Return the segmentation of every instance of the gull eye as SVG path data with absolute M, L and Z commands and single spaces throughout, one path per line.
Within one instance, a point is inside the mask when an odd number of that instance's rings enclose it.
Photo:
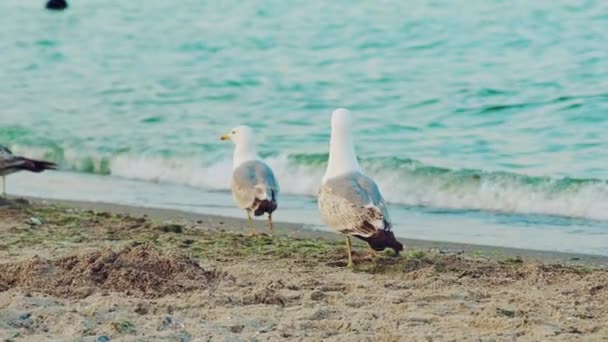
M 233 129 L 232 134 L 235 134 L 237 132 L 234 130 Z

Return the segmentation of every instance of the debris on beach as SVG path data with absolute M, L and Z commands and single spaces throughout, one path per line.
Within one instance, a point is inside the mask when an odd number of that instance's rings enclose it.
M 223 277 L 223 273 L 216 270 L 206 270 L 193 260 L 185 256 L 164 252 L 149 244 L 144 244 L 133 247 L 127 247 L 117 252 L 107 249 L 79 255 L 65 257 L 55 260 L 48 260 L 35 256 L 28 261 L 0 265 L 0 292 L 15 287 L 62 297 L 84 298 L 101 289 L 132 294 L 136 293 L 146 297 L 160 297 L 168 294 L 205 289 Z
M 166 233 L 174 233 L 179 234 L 183 233 L 184 229 L 185 228 L 181 225 L 177 224 L 167 224 L 160 226 L 158 229 Z
M 35 226 L 39 226 L 43 224 L 44 222 L 41 218 L 33 216 L 33 217 L 30 218 L 29 223 L 30 225 Z

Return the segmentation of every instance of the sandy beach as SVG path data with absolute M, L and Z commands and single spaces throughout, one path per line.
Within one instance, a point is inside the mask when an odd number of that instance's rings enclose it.
M 347 270 L 344 241 L 335 234 L 310 231 L 296 224 L 278 223 L 276 235 L 247 236 L 243 220 L 162 210 L 90 203 L 13 200 L 0 205 L 0 339 L 15 341 L 262 341 L 284 340 L 307 341 L 596 341 L 608 340 L 608 259 L 600 257 L 431 242 L 405 240 L 406 250 L 397 258 L 388 251 L 373 260 L 363 244 L 356 243 L 355 270 Z M 266 233 L 264 222 L 258 221 L 257 232 Z
M 608 342 L 608 27 L 607 1 L 304 1 L 144 1 L 0 0 L 2 31 L 0 52 L 0 342 L 229 341 L 460 342 L 563 341 Z

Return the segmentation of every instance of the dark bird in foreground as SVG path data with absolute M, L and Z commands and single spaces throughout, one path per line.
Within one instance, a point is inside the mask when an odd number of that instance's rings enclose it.
M 39 173 L 45 170 L 56 170 L 56 164 L 51 162 L 36 160 L 14 155 L 11 150 L 3 146 L 0 146 L 0 177 L 2 177 L 2 196 L 6 197 L 6 176 L 13 173 L 25 170 L 32 172 Z

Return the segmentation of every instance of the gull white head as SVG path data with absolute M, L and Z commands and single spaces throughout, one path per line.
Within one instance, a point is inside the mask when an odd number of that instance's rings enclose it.
M 346 109 L 340 108 L 333 111 L 331 122 L 331 128 L 330 149 L 328 165 L 326 172 L 323 178 L 324 183 L 329 179 L 351 172 L 362 172 L 357 159 L 354 148 L 354 144 L 351 125 L 351 113 Z
M 254 134 L 252 129 L 248 126 L 242 125 L 232 129 L 230 133 L 225 134 L 220 137 L 221 141 L 230 140 L 234 143 L 233 169 L 237 167 L 244 162 L 259 159 L 254 144 Z

